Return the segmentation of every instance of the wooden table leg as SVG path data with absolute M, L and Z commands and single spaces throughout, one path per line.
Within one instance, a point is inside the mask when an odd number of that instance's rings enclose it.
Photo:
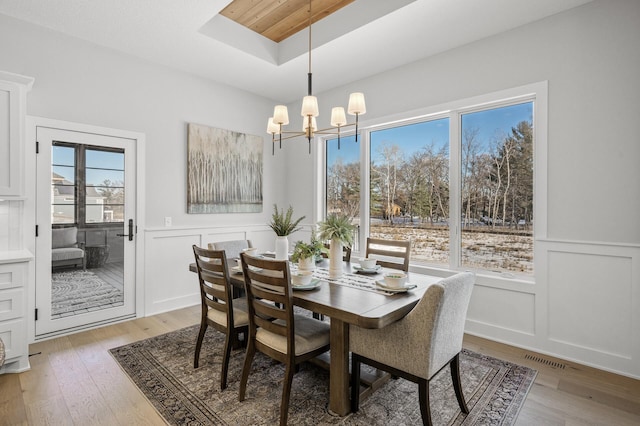
M 330 393 L 329 410 L 337 415 L 344 416 L 350 412 L 349 383 L 349 324 L 331 317 L 330 342 Z

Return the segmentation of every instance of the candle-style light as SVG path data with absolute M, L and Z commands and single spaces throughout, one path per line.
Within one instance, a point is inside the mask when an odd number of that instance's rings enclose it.
M 331 113 L 330 128 L 317 130 L 317 126 L 316 119 L 319 115 L 319 111 L 317 99 L 312 93 L 311 50 L 312 50 L 311 33 L 312 20 L 311 7 L 311 0 L 309 2 L 309 27 L 308 94 L 303 98 L 301 112 L 303 119 L 303 127 L 302 132 L 284 131 L 282 127 L 289 124 L 288 111 L 286 105 L 275 105 L 273 116 L 268 119 L 267 132 L 272 135 L 272 155 L 275 155 L 275 136 L 278 135 L 280 148 L 282 148 L 282 140 L 303 136 L 307 138 L 309 145 L 309 153 L 311 153 L 311 139 L 317 134 L 336 134 L 338 137 L 338 149 L 340 149 L 340 132 L 342 127 L 355 126 L 355 141 L 358 142 L 358 120 L 359 116 L 366 113 L 366 108 L 364 94 L 359 92 L 350 94 L 347 110 L 348 114 L 355 115 L 355 124 L 347 124 L 345 112 L 343 107 L 333 107 Z M 283 134 L 289 135 L 283 138 Z

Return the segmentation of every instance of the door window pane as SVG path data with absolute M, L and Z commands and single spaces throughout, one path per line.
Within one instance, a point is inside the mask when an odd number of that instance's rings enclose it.
M 444 118 L 376 131 L 370 133 L 370 234 L 371 238 L 396 239 L 412 239 L 412 261 L 427 261 L 440 264 L 448 264 L 449 260 L 449 118 Z
M 51 148 L 52 152 L 51 195 L 51 218 L 52 224 L 71 224 L 76 222 L 76 159 L 75 148 L 71 146 L 57 145 L 54 143 Z
M 87 148 L 86 152 L 85 185 L 85 205 L 86 223 L 124 222 L 124 152 L 105 151 Z
M 500 272 L 505 271 L 533 273 L 533 101 L 520 104 L 480 111 L 461 115 L 462 143 L 461 171 L 462 175 L 461 208 L 461 266 Z

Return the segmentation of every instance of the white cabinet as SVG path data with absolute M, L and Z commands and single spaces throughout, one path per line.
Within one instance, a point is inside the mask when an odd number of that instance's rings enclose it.
M 31 253 L 25 250 L 17 250 L 8 252 L 0 252 L 0 335 L 5 347 L 5 365 L 0 369 L 0 373 L 11 372 L 20 372 L 29 369 L 28 348 L 26 330 L 26 315 L 27 311 L 26 294 L 28 271 L 28 263 L 31 259 Z
M 0 369 L 0 373 L 25 371 L 29 369 L 27 327 L 27 295 L 29 264 L 33 256 L 25 247 L 25 236 L 23 229 L 25 222 L 23 207 L 26 200 L 24 180 L 25 166 L 25 140 L 26 94 L 32 87 L 34 79 L 26 76 L 0 71 L 0 335 L 5 347 L 5 364 Z
M 26 94 L 31 88 L 33 84 L 33 78 L 0 71 L 0 196 L 21 196 L 24 192 L 23 178 L 24 168 L 24 146 L 26 103 Z

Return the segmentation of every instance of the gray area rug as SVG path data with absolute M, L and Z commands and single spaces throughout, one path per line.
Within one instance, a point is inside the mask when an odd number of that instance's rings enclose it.
M 67 313 L 85 310 L 89 311 L 98 309 L 106 305 L 110 306 L 113 304 L 122 303 L 124 299 L 122 291 L 105 282 L 91 271 L 83 270 L 75 270 L 66 272 L 52 273 L 52 316 L 61 315 Z
M 228 378 L 228 388 L 221 392 L 219 388 L 223 334 L 209 328 L 204 339 L 198 370 L 193 368 L 193 358 L 198 326 L 193 326 L 109 350 L 112 355 L 137 386 L 170 425 L 278 425 L 284 367 L 258 352 L 255 356 L 247 387 L 247 397 L 243 403 L 238 401 L 239 382 L 244 356 L 244 350 L 232 350 Z M 535 370 L 465 350 L 461 356 L 461 371 L 463 388 L 470 412 L 467 416 L 460 412 L 453 389 L 449 369 L 445 368 L 430 384 L 432 418 L 435 425 L 514 425 L 518 413 L 536 376 Z M 421 424 L 417 385 L 402 379 L 390 380 L 361 404 L 359 412 L 343 417 L 334 416 L 328 412 L 329 388 L 329 371 L 305 362 L 294 376 L 289 412 L 289 425 L 410 425 Z

